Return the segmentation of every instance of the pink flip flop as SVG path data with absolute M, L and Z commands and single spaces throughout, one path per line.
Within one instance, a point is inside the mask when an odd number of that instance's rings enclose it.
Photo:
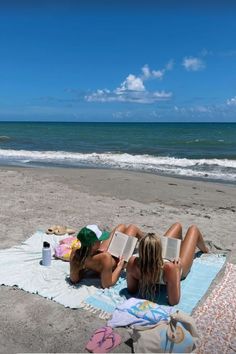
M 100 342 L 98 347 L 94 349 L 94 353 L 105 353 L 109 352 L 116 347 L 121 343 L 121 336 L 118 334 L 113 332 L 105 338 L 104 339 L 102 342 Z
M 95 350 L 99 345 L 105 341 L 108 336 L 112 334 L 112 328 L 107 326 L 105 326 L 98 329 L 94 332 L 86 346 L 86 349 L 91 352 L 95 352 Z

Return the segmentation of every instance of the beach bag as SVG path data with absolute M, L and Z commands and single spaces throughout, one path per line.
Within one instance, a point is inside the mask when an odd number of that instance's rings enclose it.
M 133 328 L 133 332 L 131 336 L 133 340 L 133 348 L 135 353 L 189 353 L 193 351 L 196 347 L 198 336 L 197 330 L 193 318 L 183 312 L 178 310 L 174 313 L 170 315 L 170 319 L 168 322 L 164 321 L 158 323 L 158 325 L 152 326 L 138 326 Z
M 60 260 L 66 261 L 70 261 L 70 256 L 73 248 L 75 248 L 79 249 L 81 246 L 81 244 L 79 240 L 75 237 L 68 237 L 64 239 L 60 241 L 60 242 L 55 248 L 55 255 L 54 253 L 55 258 L 62 259 Z

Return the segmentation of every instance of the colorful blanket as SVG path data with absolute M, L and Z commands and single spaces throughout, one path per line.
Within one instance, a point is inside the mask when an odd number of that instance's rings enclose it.
M 146 300 L 131 297 L 131 298 L 125 301 L 120 305 L 117 306 L 110 320 L 108 320 L 107 325 L 111 327 L 139 326 L 148 326 L 155 325 L 161 321 L 167 321 L 170 319 L 170 315 L 176 310 L 171 306 L 159 305 L 153 302 Z
M 203 305 L 200 306 L 194 311 L 193 316 L 195 318 L 196 324 L 201 336 L 201 343 L 197 350 L 197 353 L 221 353 L 219 354 L 227 353 L 227 354 L 236 352 L 236 277 L 236 265 L 229 263 L 227 263 L 225 272 L 223 277 L 219 284 L 215 287 L 209 296 L 208 296 Z

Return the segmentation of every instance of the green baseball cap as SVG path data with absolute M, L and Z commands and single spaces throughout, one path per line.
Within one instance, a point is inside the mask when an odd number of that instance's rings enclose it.
M 94 244 L 95 242 L 99 241 L 103 241 L 108 239 L 110 235 L 110 233 L 106 231 L 101 231 L 97 225 L 87 225 L 87 226 L 82 228 L 77 235 L 77 237 L 80 241 L 82 246 L 90 246 Z

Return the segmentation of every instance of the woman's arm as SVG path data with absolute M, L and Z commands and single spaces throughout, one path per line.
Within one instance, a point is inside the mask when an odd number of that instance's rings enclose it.
M 172 262 L 165 263 L 164 268 L 164 279 L 166 282 L 167 289 L 168 301 L 170 305 L 175 305 L 179 303 L 180 297 L 180 290 L 181 270 L 181 265 L 180 260 L 176 260 Z
M 113 262 L 112 257 L 110 254 L 106 253 L 101 253 L 100 256 L 102 266 L 101 275 L 101 283 L 103 288 L 106 288 L 114 285 L 117 281 L 118 280 L 124 265 L 124 258 L 120 259 L 116 266 L 116 267 L 113 271 Z
M 72 283 L 76 283 L 79 282 L 80 278 L 80 266 L 76 256 L 76 249 L 72 249 L 72 251 L 70 257 L 70 279 Z

